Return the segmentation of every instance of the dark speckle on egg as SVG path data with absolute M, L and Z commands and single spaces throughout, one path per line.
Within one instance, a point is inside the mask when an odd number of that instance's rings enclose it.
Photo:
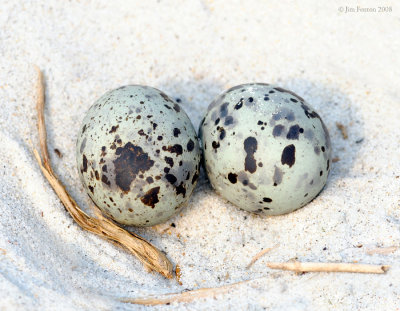
M 155 206 L 159 201 L 158 195 L 160 188 L 161 187 L 154 187 L 147 191 L 140 199 L 144 204 L 153 208 L 155 208 Z
M 231 173 L 229 173 L 228 176 L 229 181 L 233 184 L 235 184 L 237 181 L 237 174 Z
M 281 161 L 282 165 L 283 165 L 287 164 L 290 168 L 291 167 L 295 164 L 295 160 L 296 156 L 295 155 L 296 149 L 294 145 L 292 144 L 285 147 L 282 152 Z
M 154 165 L 154 161 L 151 159 L 147 153 L 145 153 L 141 147 L 135 146 L 129 142 L 123 147 L 118 147 L 115 153 L 116 159 L 113 161 L 115 169 L 115 183 L 123 192 L 127 193 L 130 189 L 130 185 L 135 178 L 138 173 L 140 172 L 144 173 L 150 169 Z
M 245 164 L 244 166 L 246 171 L 250 171 L 248 172 L 253 173 L 255 172 L 257 168 L 256 161 L 254 157 L 254 154 L 257 150 L 257 142 L 256 138 L 252 137 L 249 137 L 245 139 L 244 144 L 244 149 L 247 155 L 246 154 L 245 160 Z

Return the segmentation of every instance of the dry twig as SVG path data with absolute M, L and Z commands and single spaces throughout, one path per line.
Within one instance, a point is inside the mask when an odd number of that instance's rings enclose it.
M 369 249 L 365 252 L 369 255 L 378 254 L 389 254 L 397 250 L 399 248 L 395 246 L 391 246 L 393 247 L 385 247 L 379 248 Z
M 281 263 L 271 262 L 267 263 L 267 266 L 272 269 L 288 270 L 300 273 L 303 272 L 339 272 L 362 273 L 370 273 L 381 274 L 386 272 L 389 268 L 389 266 L 383 265 L 356 264 L 352 263 L 318 263 L 308 262 L 304 263 L 295 261 L 297 262 L 291 262 Z
M 119 300 L 122 302 L 136 304 L 152 306 L 156 305 L 169 304 L 176 302 L 181 302 L 185 303 L 190 302 L 196 299 L 203 298 L 208 298 L 218 296 L 216 295 L 227 293 L 231 289 L 237 286 L 258 280 L 259 279 L 253 279 L 230 284 L 219 287 L 213 288 L 203 288 L 195 290 L 178 293 L 165 294 L 160 296 L 151 296 L 140 298 L 123 298 Z
M 265 254 L 272 250 L 275 246 L 274 247 L 268 248 L 265 249 L 261 251 L 254 256 L 251 261 L 246 268 L 248 269 L 261 257 Z
M 81 210 L 75 201 L 66 190 L 64 186 L 57 178 L 51 166 L 47 145 L 47 138 L 44 115 L 44 86 L 42 74 L 38 68 L 36 68 L 38 72 L 37 100 L 38 126 L 40 143 L 41 157 L 36 149 L 32 150 L 42 172 L 64 205 L 67 210 L 80 227 L 110 241 L 114 242 L 118 245 L 125 248 L 138 258 L 148 270 L 155 271 L 167 278 L 172 278 L 172 263 L 158 249 L 141 237 L 133 233 L 131 233 L 121 228 L 111 221 L 103 217 L 96 218 L 91 217 Z

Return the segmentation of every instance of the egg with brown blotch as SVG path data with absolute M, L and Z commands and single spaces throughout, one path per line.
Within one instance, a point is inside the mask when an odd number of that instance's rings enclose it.
M 84 118 L 78 136 L 76 148 L 77 164 L 80 178 L 91 199 L 103 212 L 114 220 L 122 224 L 140 226 L 150 226 L 164 222 L 178 212 L 189 199 L 194 189 L 199 175 L 200 161 L 200 151 L 198 138 L 191 122 L 181 107 L 164 93 L 152 87 L 136 85 L 129 85 L 107 92 L 92 105 Z

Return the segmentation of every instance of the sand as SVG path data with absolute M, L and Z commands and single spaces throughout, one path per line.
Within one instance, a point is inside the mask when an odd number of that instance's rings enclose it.
M 289 310 L 396 310 L 400 305 L 400 157 L 398 152 L 400 109 L 400 8 L 393 3 L 392 12 L 339 12 L 340 7 L 358 7 L 354 1 L 303 1 L 296 4 L 283 1 L 6 1 L 0 8 L 0 310 L 139 310 L 145 307 L 118 302 L 120 297 L 142 297 L 205 287 L 213 287 L 253 279 L 214 297 L 153 308 L 159 309 L 208 310 L 212 309 Z M 172 262 L 181 266 L 181 283 L 145 272 L 142 265 L 131 255 L 111 244 L 79 228 L 67 213 L 41 173 L 31 152 L 32 145 L 37 146 L 35 95 L 36 74 L 33 64 L 38 65 L 45 73 L 47 104 L 46 111 L 51 159 L 58 175 L 81 206 L 88 212 L 89 200 L 79 180 L 75 163 L 75 143 L 80 122 L 90 105 L 106 91 L 127 84 L 143 84 L 153 86 L 182 101 L 182 106 L 197 128 L 210 100 L 228 87 L 247 82 L 271 82 L 296 92 L 318 111 L 329 129 L 336 159 L 325 190 L 309 205 L 291 214 L 277 217 L 260 217 L 241 211 L 214 193 L 203 174 L 188 206 L 178 215 L 163 225 L 145 229 L 128 228 L 148 239 L 167 254 Z M 265 266 L 268 261 L 287 261 L 295 258 L 301 261 L 385 264 L 392 266 L 386 274 L 309 273 L 300 275 L 287 271 L 271 270 Z M 250 260 L 263 249 L 274 247 L 247 270 Z M 347 130 L 349 138 L 345 139 L 335 123 L 341 123 Z M 375 1 L 363 1 L 363 7 L 378 7 Z M 61 159 L 55 154 L 55 147 L 63 154 Z M 374 249 L 392 247 L 379 253 Z

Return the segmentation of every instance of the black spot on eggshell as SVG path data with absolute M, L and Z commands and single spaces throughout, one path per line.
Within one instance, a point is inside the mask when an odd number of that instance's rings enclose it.
M 148 135 L 144 133 L 144 130 L 142 129 L 141 128 L 138 132 L 139 135 L 142 136 L 146 136 L 146 139 Z
M 220 137 L 219 135 L 220 140 L 223 140 L 224 139 L 226 135 L 226 130 L 225 132 L 224 128 L 221 128 L 220 133 Z
M 290 140 L 298 140 L 299 138 L 300 129 L 299 125 L 294 125 L 290 127 L 288 132 L 286 138 Z
M 174 137 L 178 137 L 180 135 L 178 134 L 182 134 L 181 133 L 180 129 L 176 128 L 175 129 L 174 127 L 173 132 Z
M 168 156 L 164 157 L 165 162 L 171 166 L 169 167 L 173 167 L 174 163 L 173 159 L 170 157 L 166 157 Z
M 187 144 L 187 148 L 188 152 L 189 152 L 193 151 L 194 147 L 194 143 L 192 139 L 191 138 Z
M 309 118 L 319 118 L 320 120 L 319 114 L 314 111 L 310 110 L 312 109 L 306 105 L 307 104 L 301 103 L 301 107 L 303 108 L 304 112 L 308 119 Z
M 117 126 L 112 126 L 110 131 L 109 132 L 109 133 L 113 133 L 116 132 L 119 127 L 119 125 L 115 125 Z
M 166 174 L 165 178 L 166 178 L 169 183 L 174 184 L 177 180 L 177 178 L 172 174 Z
M 178 144 L 174 144 L 176 145 L 165 147 L 167 146 L 163 146 L 162 149 L 165 151 L 167 151 L 171 153 L 175 153 L 177 156 L 182 154 L 183 150 L 182 146 Z
M 176 112 L 180 112 L 180 110 L 181 110 L 179 105 L 178 104 L 174 104 L 174 106 L 173 107 Z
M 160 188 L 161 187 L 154 187 L 147 191 L 140 199 L 142 202 L 144 204 L 153 208 L 155 208 L 155 206 L 159 201 L 158 195 Z
M 244 101 L 244 100 L 242 97 L 239 101 L 234 107 L 235 110 L 240 110 L 238 109 L 242 108 Z
M 131 182 L 135 179 L 137 174 L 140 172 L 144 173 L 150 169 L 154 165 L 154 161 L 150 159 L 147 153 L 145 153 L 141 147 L 133 145 L 133 144 L 129 142 L 123 147 L 118 147 L 115 154 L 120 157 L 113 161 L 115 169 L 115 180 L 116 184 L 123 192 L 127 193 L 130 189 Z
M 257 168 L 256 161 L 254 157 L 254 154 L 257 150 L 257 142 L 256 138 L 252 137 L 249 137 L 245 139 L 244 144 L 244 149 L 247 155 L 246 154 L 245 163 L 245 171 L 247 171 L 251 173 L 255 172 Z
M 220 143 L 215 141 L 212 142 L 212 146 L 214 149 L 218 149 L 220 147 Z
M 228 176 L 228 180 L 233 184 L 235 184 L 237 181 L 237 174 L 231 173 L 229 173 Z
M 83 156 L 83 160 L 82 162 L 83 168 L 83 172 L 85 172 L 86 174 L 88 166 L 87 164 L 88 164 L 87 158 L 84 154 Z
M 186 194 L 186 189 L 184 185 L 183 186 L 183 182 L 181 182 L 179 186 L 175 187 L 175 191 L 177 195 L 183 194 L 182 195 L 184 198 Z
M 159 93 L 162 98 L 166 101 L 169 102 L 173 102 L 166 94 L 160 91 Z M 167 109 L 171 109 L 170 107 Z
M 291 145 L 286 146 L 283 151 L 281 157 L 281 161 L 282 165 L 283 165 L 287 164 L 290 168 L 291 167 L 294 165 L 295 161 L 295 147 L 292 143 Z
M 193 176 L 191 183 L 192 181 L 192 185 L 193 184 L 196 182 L 199 176 L 198 172 L 196 172 Z M 190 175 L 189 176 L 190 178 Z
M 105 184 L 109 186 L 111 185 L 110 181 L 109 181 L 107 176 L 103 174 L 102 173 L 101 181 Z
M 269 203 L 272 202 L 272 199 L 267 197 L 264 197 L 263 200 L 263 202 Z

